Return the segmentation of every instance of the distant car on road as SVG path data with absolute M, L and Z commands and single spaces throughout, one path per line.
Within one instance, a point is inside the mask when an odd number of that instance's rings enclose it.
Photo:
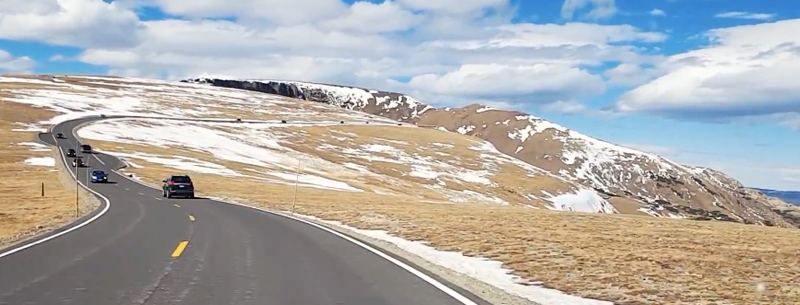
M 65 138 L 63 134 L 64 133 L 57 133 L 56 136 L 56 138 L 63 139 Z
M 77 158 L 73 158 L 72 165 L 74 167 L 85 167 L 85 163 L 84 163 L 83 159 L 79 158 L 75 157 Z
M 76 151 L 75 149 L 69 148 L 66 153 L 66 156 L 69 157 L 76 157 Z
M 80 146 L 83 153 L 91 153 L 92 151 L 92 147 L 90 145 L 84 144 Z
M 108 182 L 108 177 L 106 173 L 102 170 L 96 170 L 91 173 L 91 182 L 94 183 L 104 183 Z
M 194 187 L 193 183 L 191 179 L 188 175 L 173 175 L 162 181 L 162 197 L 172 198 L 174 196 L 182 196 L 186 198 L 194 198 Z

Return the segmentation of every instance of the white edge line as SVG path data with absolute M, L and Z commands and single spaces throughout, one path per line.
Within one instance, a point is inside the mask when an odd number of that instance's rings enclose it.
M 249 208 L 294 220 L 307 224 L 337 236 L 369 251 L 394 264 L 409 272 L 465 305 L 478 305 L 478 304 L 447 286 L 415 268 L 364 243 L 342 233 L 327 227 L 298 217 L 280 213 L 261 208 L 248 205 L 233 203 L 222 201 L 217 202 Z
M 110 200 L 101 194 L 89 188 L 77 179 L 77 175 L 69 169 L 63 150 L 54 137 L 54 140 L 64 163 L 64 165 L 76 181 L 80 186 L 103 199 L 105 202 L 105 208 L 93 217 L 73 226 L 66 230 L 39 240 L 11 249 L 0 254 L 0 258 L 4 257 L 48 241 L 64 235 L 83 227 L 94 221 L 105 214 L 110 209 Z

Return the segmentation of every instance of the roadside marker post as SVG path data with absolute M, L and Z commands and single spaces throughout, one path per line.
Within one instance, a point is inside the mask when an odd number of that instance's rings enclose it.
M 76 163 L 75 170 L 75 179 L 76 183 L 75 184 L 76 188 L 75 215 L 76 218 L 79 217 L 79 189 L 80 185 L 79 183 L 78 168 Z M 75 148 L 76 153 L 75 156 L 77 160 L 77 152 L 79 147 L 79 143 L 76 143 L 76 150 Z
M 41 197 L 44 197 L 45 195 L 44 186 L 44 182 L 42 182 L 41 185 Z
M 294 216 L 295 212 L 295 209 L 297 197 L 298 188 L 299 176 L 300 166 L 301 162 L 299 156 L 298 158 L 298 162 L 296 170 L 296 179 L 295 183 L 294 196 L 292 204 L 292 208 L 291 212 Z

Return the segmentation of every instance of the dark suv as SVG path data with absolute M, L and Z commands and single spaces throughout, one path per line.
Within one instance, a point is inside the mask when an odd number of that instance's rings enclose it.
M 90 145 L 84 144 L 80 146 L 83 153 L 91 153 L 92 151 L 92 149 Z
M 69 148 L 66 153 L 66 156 L 69 157 L 76 157 L 76 150 L 72 148 Z
M 163 179 L 162 192 L 162 197 L 172 198 L 174 196 L 183 196 L 187 198 L 194 198 L 194 190 L 193 183 L 191 179 L 188 175 L 173 175 L 164 180 Z

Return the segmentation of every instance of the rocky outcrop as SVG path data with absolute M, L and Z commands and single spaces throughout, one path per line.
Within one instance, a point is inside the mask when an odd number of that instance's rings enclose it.
M 212 86 L 249 90 L 295 98 L 305 99 L 302 91 L 296 85 L 279 82 L 269 82 L 247 81 L 228 80 L 205 78 L 196 78 L 198 79 L 181 80 L 181 82 L 203 84 L 214 85 Z
M 567 179 L 595 189 L 606 197 L 620 213 L 736 222 L 785 227 L 797 226 L 792 213 L 777 209 L 769 202 L 770 198 L 754 190 L 748 189 L 732 178 L 712 169 L 684 166 L 659 156 L 604 142 L 534 116 L 519 112 L 494 109 L 477 104 L 459 108 L 436 108 L 399 93 L 323 84 L 281 81 L 247 81 L 207 79 L 192 79 L 185 82 L 209 84 L 215 86 L 252 90 L 315 101 L 390 118 L 394 120 L 426 126 L 481 138 L 490 142 L 502 152 Z

